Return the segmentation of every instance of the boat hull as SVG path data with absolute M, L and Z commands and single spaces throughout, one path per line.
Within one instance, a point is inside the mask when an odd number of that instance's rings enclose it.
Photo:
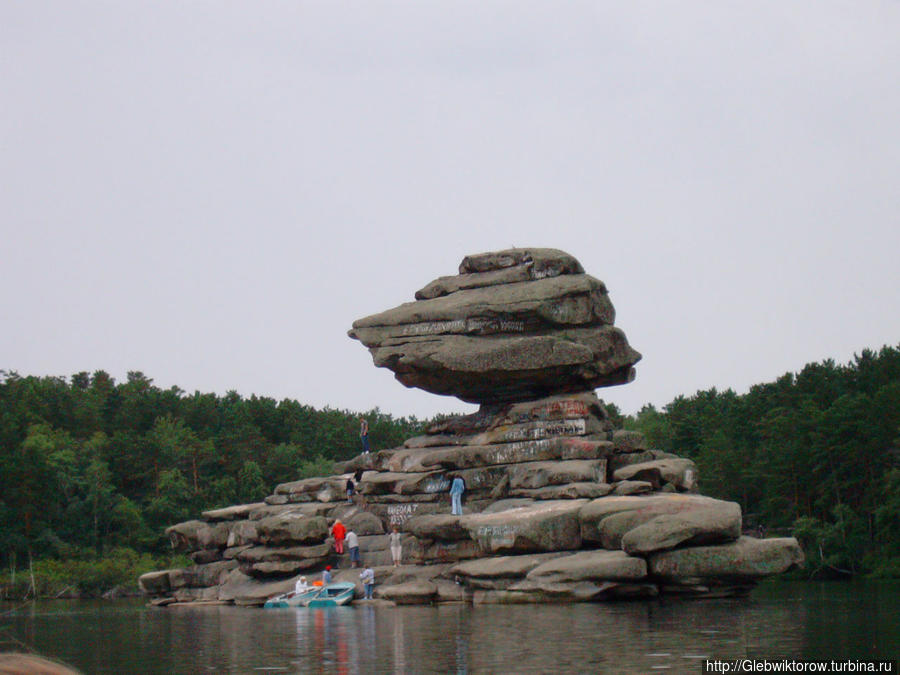
M 267 609 L 298 607 L 305 606 L 310 600 L 321 592 L 322 588 L 315 588 L 302 593 L 284 594 L 267 600 L 263 607 Z
M 312 598 L 305 605 L 310 608 L 339 606 L 348 604 L 353 600 L 355 593 L 355 585 L 350 583 L 342 583 L 330 584 L 322 589 Z

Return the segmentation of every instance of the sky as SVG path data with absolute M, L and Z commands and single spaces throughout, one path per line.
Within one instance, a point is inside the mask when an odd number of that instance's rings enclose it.
M 132 369 L 142 371 L 163 388 L 296 399 L 311 405 L 426 417 L 441 412 L 469 412 L 475 406 L 402 386 L 346 333 L 355 319 L 396 306 L 434 278 L 455 273 L 465 254 L 516 247 L 563 248 L 606 284 L 629 343 L 643 354 L 635 382 L 597 392 L 627 412 L 713 387 L 739 391 L 828 357 L 845 363 L 863 349 L 900 344 L 900 0 L 614 1 L 259 2 L 219 0 L 96 2 L 0 0 L 0 369 L 26 375 L 69 375 L 103 368 L 121 382 Z

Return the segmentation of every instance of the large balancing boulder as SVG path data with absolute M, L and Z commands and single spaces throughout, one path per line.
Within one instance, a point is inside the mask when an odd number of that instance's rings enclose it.
M 417 293 L 419 300 L 355 321 L 349 335 L 369 348 L 376 366 L 390 368 L 402 384 L 476 403 L 494 403 L 530 400 L 566 392 L 579 392 L 629 382 L 634 376 L 633 366 L 642 356 L 630 347 L 623 332 L 613 326 L 615 313 L 604 283 L 584 273 L 582 267 L 571 255 L 552 249 L 515 249 L 464 258 L 458 277 L 437 279 Z

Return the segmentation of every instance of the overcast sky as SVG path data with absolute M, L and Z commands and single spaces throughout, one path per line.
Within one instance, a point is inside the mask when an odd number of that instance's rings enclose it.
M 739 391 L 826 357 L 845 362 L 862 349 L 900 341 L 900 0 L 857 0 L 617 2 L 276 2 L 170 1 L 55 2 L 0 0 L 0 368 L 39 376 L 105 369 L 119 380 L 139 369 L 164 388 L 262 395 L 355 410 L 378 407 L 397 415 L 474 410 L 474 406 L 401 386 L 345 333 L 355 319 L 413 300 L 413 292 L 437 276 L 453 274 L 464 254 L 513 247 L 558 247 L 575 255 L 589 273 L 607 283 L 620 326 L 644 357 L 631 384 L 598 391 L 628 412 L 713 386 Z

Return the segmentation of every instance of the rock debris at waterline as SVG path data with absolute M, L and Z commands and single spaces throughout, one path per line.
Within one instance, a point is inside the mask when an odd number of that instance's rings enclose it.
M 343 474 L 282 483 L 262 502 L 204 512 L 201 517 L 166 529 L 174 548 L 190 553 L 194 566 L 143 574 L 139 585 L 155 604 L 215 602 L 260 606 L 270 596 L 292 589 L 297 575 L 315 573 L 329 564 L 336 568 L 335 581 L 360 581 L 345 556 L 335 556 L 328 533 L 336 518 L 358 533 L 363 562 L 376 567 L 376 597 L 399 604 L 443 602 L 503 603 L 572 602 L 654 597 L 660 594 L 711 597 L 745 594 L 761 578 L 786 571 L 804 559 L 795 538 L 757 540 L 741 536 L 742 516 L 739 505 L 698 495 L 698 470 L 692 461 L 648 447 L 641 434 L 614 428 L 593 388 L 630 382 L 640 356 L 614 324 L 615 313 L 604 283 L 587 275 L 574 257 L 555 249 L 515 249 L 465 257 L 456 276 L 440 277 L 415 293 L 416 301 L 355 321 L 349 335 L 368 347 L 377 366 L 390 368 L 403 384 L 481 404 L 477 413 L 443 420 L 399 447 L 359 456 L 343 465 Z M 467 484 L 463 516 L 449 516 L 449 485 L 459 475 Z M 393 568 L 387 533 L 395 523 L 403 532 L 403 566 Z M 345 481 L 357 470 L 363 471 L 356 503 L 346 503 Z

